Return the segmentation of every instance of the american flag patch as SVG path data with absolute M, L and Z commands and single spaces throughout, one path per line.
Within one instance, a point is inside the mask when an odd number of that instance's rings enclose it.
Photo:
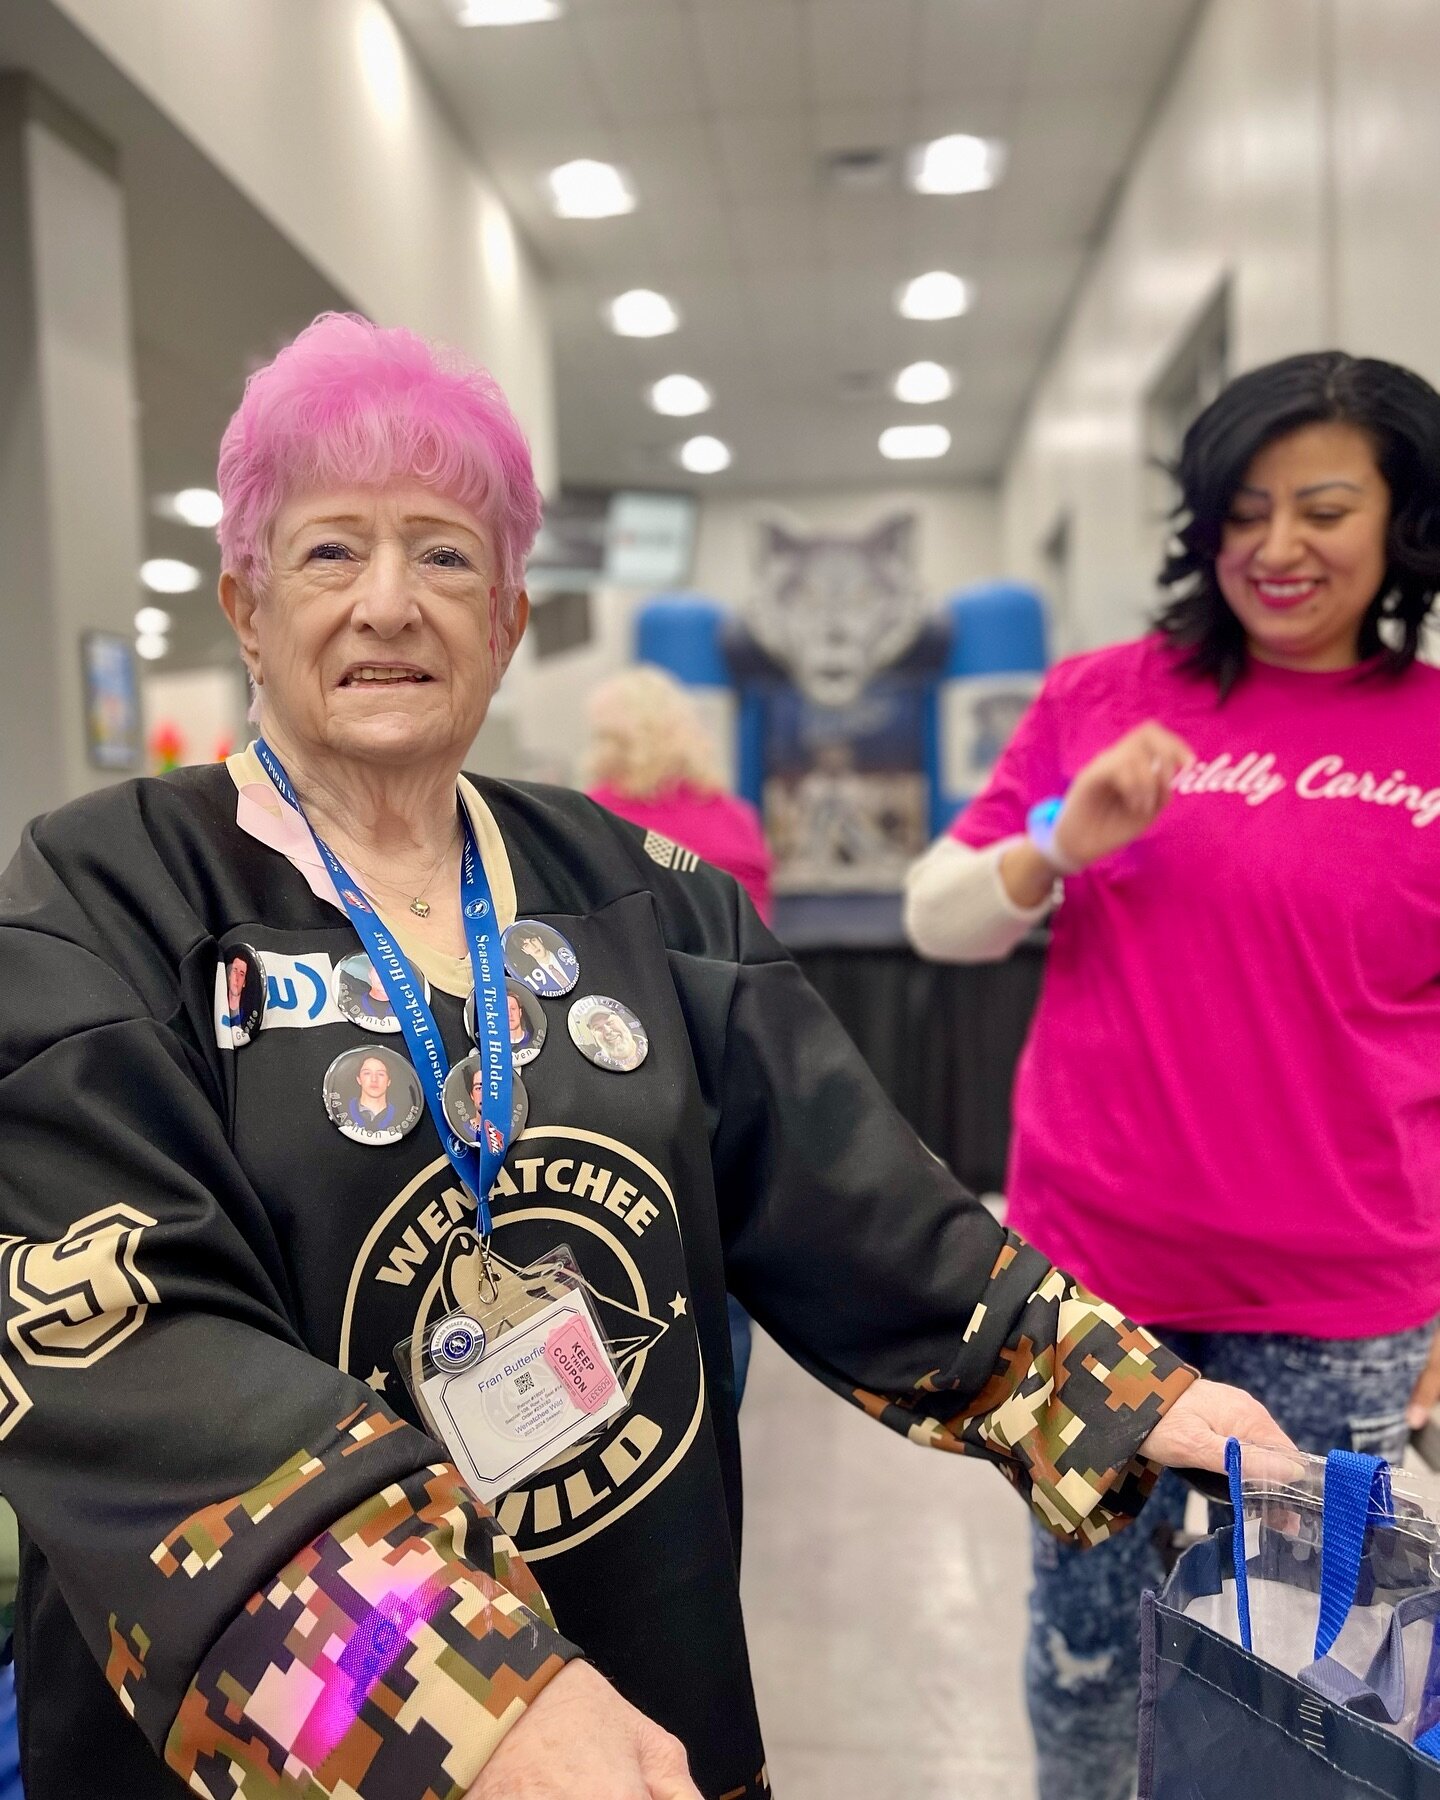
M 659 865 L 679 873 L 691 872 L 698 866 L 700 859 L 696 853 L 684 849 L 672 840 L 653 831 L 646 831 L 643 847 L 647 855 Z

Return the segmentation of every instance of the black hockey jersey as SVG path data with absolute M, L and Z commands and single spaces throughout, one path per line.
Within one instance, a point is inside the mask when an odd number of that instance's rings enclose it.
M 706 1800 L 747 1800 L 768 1792 L 737 1591 L 742 1500 L 725 1289 L 822 1382 L 920 1443 L 991 1457 L 1058 1533 L 1099 1538 L 1136 1509 L 1154 1477 L 1135 1450 L 1191 1375 L 1142 1331 L 1080 1291 L 973 1202 L 895 1113 L 844 1033 L 730 879 L 564 790 L 480 781 L 465 786 L 503 925 L 517 914 L 554 926 L 579 959 L 573 996 L 543 998 L 544 1046 L 523 1071 L 530 1111 L 495 1192 L 495 1256 L 518 1269 L 563 1242 L 574 1251 L 632 1399 L 621 1418 L 485 1510 L 419 1423 L 396 1365 L 395 1347 L 463 1300 L 475 1266 L 474 1216 L 426 1113 L 408 1131 L 345 1135 L 326 1102 L 326 1073 L 343 1053 L 383 1042 L 337 1005 L 339 965 L 358 948 L 346 916 L 321 894 L 297 817 L 257 795 L 253 758 L 130 784 L 76 802 L 34 824 L 0 885 L 0 1480 L 25 1534 L 17 1636 L 25 1785 L 30 1800 L 103 1790 L 128 1796 L 340 1795 L 389 1800 L 461 1796 L 501 1734 L 577 1646 L 639 1707 L 684 1740 Z M 649 1053 L 629 1072 L 589 1059 L 567 1031 L 567 1006 L 587 993 L 613 997 L 643 1023 Z M 465 967 L 414 949 L 452 1059 L 465 1055 Z M 237 1032 L 229 1004 L 259 961 L 265 1005 Z

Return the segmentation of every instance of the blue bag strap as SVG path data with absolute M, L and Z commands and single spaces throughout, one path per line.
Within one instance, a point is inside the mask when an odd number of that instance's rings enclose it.
M 1371 1522 L 1393 1523 L 1393 1504 L 1388 1465 L 1379 1457 L 1352 1451 L 1334 1450 L 1327 1456 L 1324 1489 L 1321 1593 L 1314 1654 L 1319 1662 L 1336 1644 L 1354 1603 L 1363 1554 L 1366 1530 Z
M 1233 1515 L 1232 1542 L 1235 1586 L 1241 1645 L 1247 1652 L 1253 1649 L 1248 1586 L 1241 1470 L 1242 1453 L 1239 1440 L 1232 1437 L 1226 1443 L 1225 1464 Z

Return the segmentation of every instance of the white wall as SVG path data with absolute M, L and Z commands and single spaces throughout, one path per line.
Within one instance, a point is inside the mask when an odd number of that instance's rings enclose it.
M 918 519 L 917 568 L 922 587 L 937 605 L 955 588 L 995 577 L 999 572 L 997 495 L 990 488 L 910 489 L 899 487 L 887 490 L 707 498 L 700 511 L 691 590 L 738 609 L 752 586 L 754 527 L 764 519 L 787 519 L 802 529 L 860 533 L 898 512 L 914 514 Z M 601 588 L 592 598 L 593 638 L 585 648 L 536 663 L 524 642 L 495 704 L 492 723 L 481 735 L 472 766 L 502 774 L 512 743 L 518 742 L 525 771 L 540 779 L 569 780 L 585 744 L 584 701 L 595 684 L 633 659 L 635 612 L 651 596 L 648 589 Z
M 542 486 L 554 486 L 555 458 L 549 327 L 543 288 L 505 208 L 474 163 L 381 0 L 121 0 L 54 1 L 342 291 L 383 324 L 401 323 L 460 347 L 493 369 L 531 438 Z
M 1433 380 L 1440 379 L 1440 307 L 1434 299 L 1434 246 L 1440 238 L 1440 6 L 1420 0 L 1212 0 L 1136 162 L 1022 427 L 1002 488 L 1004 558 L 1009 573 L 1044 582 L 1042 544 L 1062 515 L 1071 518 L 1070 649 L 1133 634 L 1155 602 L 1154 576 L 1164 535 L 1157 514 L 1162 485 L 1143 467 L 1146 395 L 1221 282 L 1231 284 L 1231 365 L 1236 371 L 1295 351 L 1335 346 L 1410 363 Z

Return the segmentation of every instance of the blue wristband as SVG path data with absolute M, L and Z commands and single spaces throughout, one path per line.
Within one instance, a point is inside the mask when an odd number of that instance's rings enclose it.
M 1026 817 L 1026 838 L 1059 875 L 1074 875 L 1080 872 L 1080 866 L 1072 862 L 1057 846 L 1055 840 L 1056 826 L 1065 801 L 1063 795 L 1046 799 L 1031 807 Z

